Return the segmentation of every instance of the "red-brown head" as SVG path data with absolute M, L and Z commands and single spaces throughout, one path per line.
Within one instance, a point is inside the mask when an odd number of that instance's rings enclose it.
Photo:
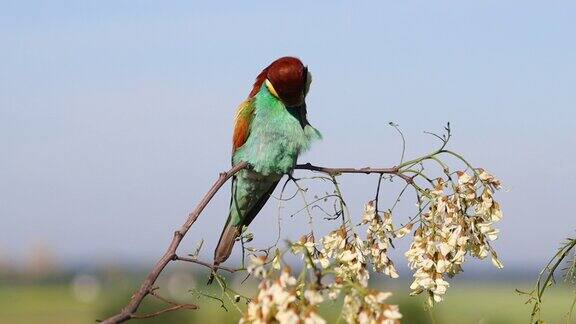
M 298 58 L 292 57 L 283 57 L 274 61 L 259 74 L 248 97 L 256 96 L 262 85 L 266 85 L 272 94 L 278 97 L 287 107 L 300 106 L 304 104 L 305 97 L 308 91 L 311 80 L 311 76 L 307 69 Z

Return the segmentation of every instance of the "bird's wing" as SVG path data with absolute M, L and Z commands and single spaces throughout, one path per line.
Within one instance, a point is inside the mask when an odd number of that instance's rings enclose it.
M 239 148 L 245 143 L 248 138 L 250 130 L 250 124 L 253 118 L 254 110 L 254 98 L 249 98 L 242 102 L 239 106 L 236 113 L 234 121 L 233 144 L 233 152 Z

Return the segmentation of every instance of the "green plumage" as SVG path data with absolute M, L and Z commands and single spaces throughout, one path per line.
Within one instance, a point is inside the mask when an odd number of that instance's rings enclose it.
M 262 87 L 254 101 L 254 115 L 250 127 L 250 134 L 245 144 L 233 154 L 232 162 L 233 166 L 242 161 L 247 162 L 252 169 L 241 171 L 235 178 L 233 190 L 233 198 L 230 213 L 232 224 L 237 225 L 241 223 L 248 210 L 250 210 L 260 196 L 268 191 L 271 185 L 275 183 L 285 174 L 289 173 L 295 165 L 299 154 L 309 148 L 312 140 L 320 138 L 320 133 L 310 125 L 301 126 L 300 121 L 286 108 L 282 102 L 268 92 L 267 87 Z
M 233 153 L 232 162 L 233 166 L 243 161 L 249 163 L 249 169 L 242 170 L 233 178 L 231 203 L 228 219 L 215 253 L 215 265 L 227 259 L 231 252 L 235 239 L 239 234 L 242 226 L 247 226 L 261 209 L 283 175 L 291 172 L 296 164 L 298 155 L 309 148 L 312 141 L 321 138 L 320 133 L 306 122 L 306 107 L 288 108 L 277 98 L 270 93 L 263 85 L 252 102 L 254 110 L 249 130 L 249 135 L 245 143 Z

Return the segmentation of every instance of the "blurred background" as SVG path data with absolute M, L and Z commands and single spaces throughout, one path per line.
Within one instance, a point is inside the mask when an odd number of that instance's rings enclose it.
M 423 131 L 441 132 L 446 122 L 451 122 L 454 137 L 449 147 L 501 178 L 507 189 L 497 195 L 504 209 L 500 239 L 494 244 L 506 268 L 497 271 L 488 261 L 466 263 L 464 274 L 453 281 L 444 303 L 433 309 L 437 323 L 527 323 L 530 309 L 513 289 L 530 290 L 540 268 L 549 260 L 562 239 L 575 233 L 572 206 L 576 176 L 570 171 L 576 162 L 574 125 L 576 93 L 575 3 L 560 1 L 442 1 L 386 2 L 294 1 L 279 3 L 251 1 L 219 3 L 188 1 L 0 1 L 0 323 L 88 323 L 120 310 L 146 272 L 167 247 L 173 233 L 218 175 L 229 167 L 233 116 L 237 105 L 246 97 L 258 72 L 279 56 L 298 55 L 315 77 L 307 100 L 309 120 L 325 137 L 299 160 L 325 166 L 391 166 L 399 162 L 402 140 L 388 122 L 398 123 L 407 138 L 406 158 L 412 158 L 431 151 L 439 143 Z M 226 217 L 229 199 L 227 188 L 214 199 L 181 246 L 183 253 L 192 252 L 200 240 L 206 240 L 200 258 L 209 260 Z M 432 321 L 422 308 L 422 298 L 408 298 L 409 272 L 402 257 L 407 245 L 401 242 L 391 256 L 400 269 L 401 280 L 377 282 L 396 294 L 392 301 L 400 304 L 408 324 Z M 172 266 L 160 280 L 166 295 L 181 301 L 198 302 L 199 294 L 187 291 L 191 288 L 205 289 L 206 270 L 188 265 Z M 370 175 L 342 176 L 342 190 L 353 214 L 360 217 L 364 203 L 373 197 L 377 178 Z M 279 202 L 271 200 L 252 225 L 256 245 L 264 246 L 275 240 Z M 223 313 L 218 302 L 204 298 L 200 312 L 181 312 L 157 320 L 181 322 L 202 318 L 224 321 L 239 318 L 233 309 Z M 281 208 L 283 236 L 294 239 L 307 231 L 304 218 L 288 217 L 303 204 L 293 200 Z M 572 295 L 561 286 L 544 301 L 550 323 L 562 322 Z M 414 214 L 413 201 L 405 200 L 394 217 L 399 224 Z M 385 185 L 381 199 L 392 202 L 399 184 Z M 319 219 L 315 224 L 319 232 L 329 230 L 334 224 Z M 228 264 L 239 264 L 240 255 L 237 249 Z M 323 190 L 310 183 L 311 192 Z

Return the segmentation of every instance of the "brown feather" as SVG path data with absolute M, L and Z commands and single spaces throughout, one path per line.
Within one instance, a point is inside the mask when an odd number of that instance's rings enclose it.
M 231 253 L 236 239 L 240 234 L 240 229 L 227 222 L 221 235 L 216 249 L 214 255 L 214 266 L 216 267 L 220 264 L 227 260 Z
M 250 92 L 248 98 L 252 98 L 253 97 L 259 92 L 262 85 L 265 81 L 267 77 L 268 70 L 270 66 L 269 66 L 262 70 L 261 72 L 256 78 L 251 91 Z
M 248 98 L 251 98 L 257 94 L 266 79 L 270 81 L 281 99 L 287 106 L 297 106 L 303 103 L 305 94 L 308 75 L 307 69 L 298 58 L 292 57 L 283 57 L 274 61 L 257 76 L 254 84 Z
M 273 62 L 259 73 L 249 94 L 248 99 L 241 104 L 237 112 L 234 125 L 233 140 L 233 151 L 235 151 L 245 143 L 249 135 L 250 124 L 252 119 L 253 107 L 253 98 L 260 90 L 266 79 L 270 81 L 282 101 L 289 107 L 299 106 L 303 104 L 308 80 L 308 70 L 297 57 L 282 57 Z
M 250 124 L 253 116 L 253 99 L 247 99 L 238 107 L 236 115 L 234 120 L 233 141 L 233 152 L 235 151 L 245 143 L 248 137 L 249 133 Z

